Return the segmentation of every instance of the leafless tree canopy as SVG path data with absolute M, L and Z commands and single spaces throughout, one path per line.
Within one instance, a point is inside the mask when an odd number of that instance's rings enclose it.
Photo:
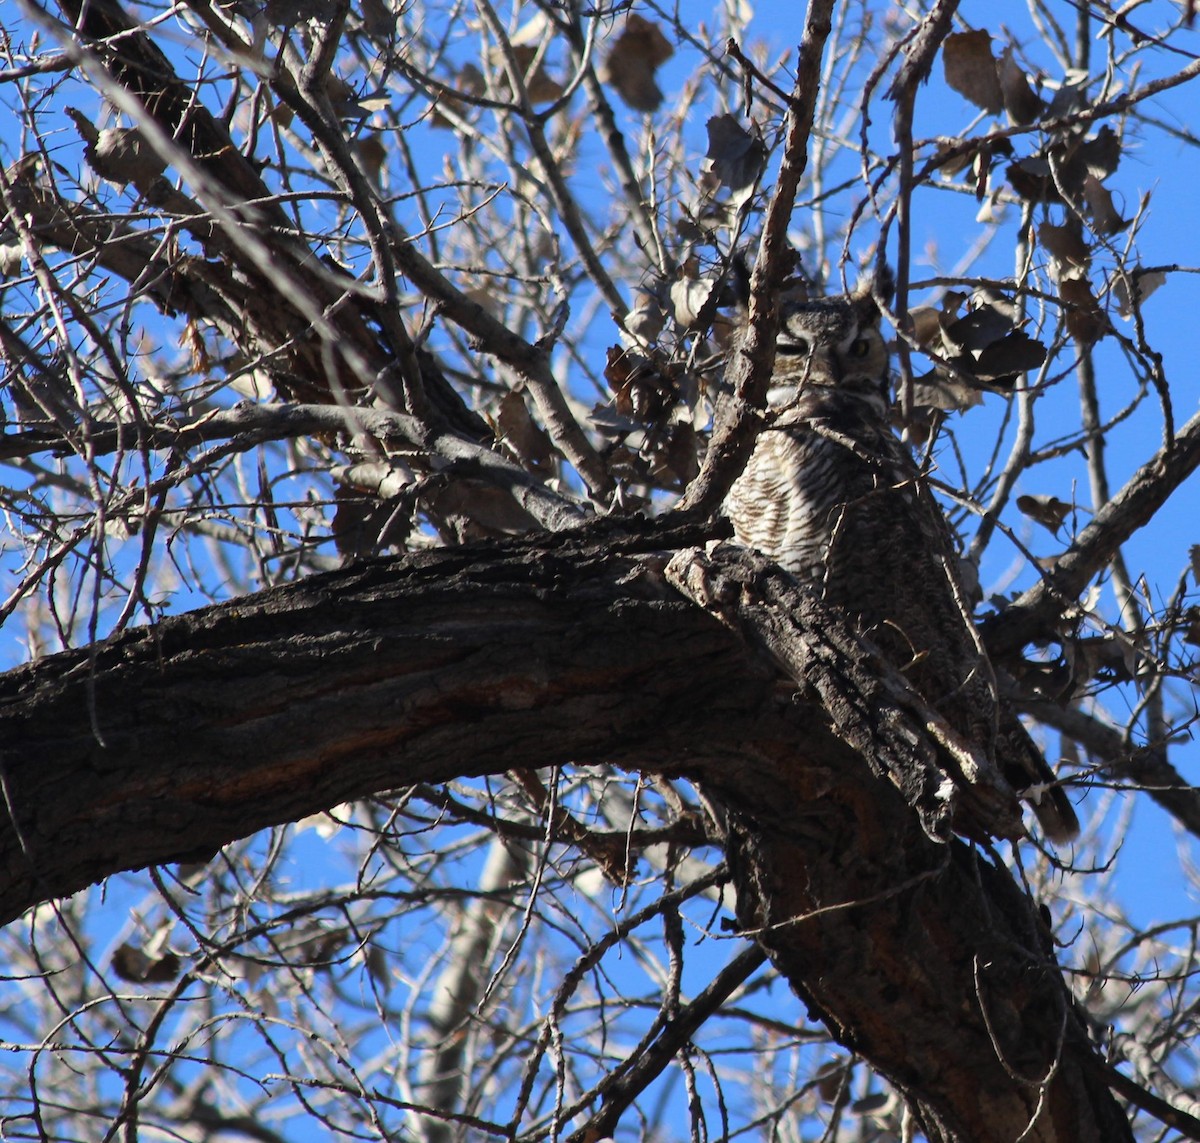
M 0 9 L 0 501 L 6 525 L 0 550 L 0 943 L 0 1137 L 27 1140 L 783 1140 L 1076 1141 L 1200 1139 L 1195 1019 L 1200 921 L 1173 904 L 1125 910 L 1151 879 L 1129 838 L 1135 814 L 1178 831 L 1180 860 L 1151 878 L 1186 902 L 1200 805 L 1193 788 L 1200 556 L 1185 483 L 1200 463 L 1195 205 L 1200 23 L 1192 0 L 875 3 L 620 0 L 11 0 Z M 956 757 L 902 672 L 769 562 L 729 543 L 719 507 L 762 425 L 782 285 L 834 293 L 883 262 L 894 268 L 895 419 L 955 529 L 982 642 L 1085 822 L 1076 845 L 1008 844 L 950 837 L 942 780 Z

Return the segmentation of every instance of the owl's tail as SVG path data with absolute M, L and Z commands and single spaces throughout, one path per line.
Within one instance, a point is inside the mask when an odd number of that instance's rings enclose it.
M 1080 834 L 1080 825 L 1078 818 L 1066 792 L 1061 786 L 1055 785 L 1047 787 L 1039 785 L 1020 792 L 1021 796 L 1030 802 L 1043 832 L 1049 840 L 1057 844 L 1065 844 L 1071 842 Z
M 1013 714 L 1003 721 L 998 747 L 1004 775 L 1022 799 L 1030 804 L 1046 838 L 1057 844 L 1065 844 L 1075 839 L 1080 831 L 1080 823 L 1067 793 L 1027 732 Z

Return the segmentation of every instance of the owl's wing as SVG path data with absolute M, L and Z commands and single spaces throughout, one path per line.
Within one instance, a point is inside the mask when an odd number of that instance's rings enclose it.
M 970 604 L 959 577 L 957 548 L 948 521 L 921 477 L 908 450 L 886 425 L 866 421 L 827 396 L 818 404 L 802 402 L 761 433 L 747 468 L 732 488 L 726 507 L 739 542 L 769 555 L 800 580 L 818 585 L 825 601 L 847 615 L 955 730 L 993 759 L 1002 776 L 1018 791 L 1045 786 L 1042 796 L 1030 799 L 1048 837 L 1059 842 L 1075 835 L 1079 827 L 1072 807 L 1024 727 L 1000 699 L 992 667 L 975 629 Z
M 988 751 L 1005 780 L 1030 803 L 1047 838 L 1062 844 L 1078 835 L 1080 825 L 1069 799 L 1025 727 L 999 694 L 995 674 L 974 624 L 971 606 L 959 575 L 957 549 L 949 523 L 901 442 L 889 430 L 878 445 L 889 469 L 903 478 L 888 489 L 881 486 L 856 509 L 849 508 L 844 535 L 835 535 L 831 548 L 829 586 L 842 606 L 859 608 L 864 632 L 879 644 L 923 695 L 960 732 Z

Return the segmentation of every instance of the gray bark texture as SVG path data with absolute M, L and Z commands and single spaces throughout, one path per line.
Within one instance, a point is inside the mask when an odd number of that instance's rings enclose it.
M 0 824 L 0 917 L 8 922 L 39 901 L 70 894 L 117 871 L 194 857 L 241 836 L 372 792 L 518 769 L 599 762 L 695 781 L 724 817 L 742 932 L 760 945 L 819 1021 L 903 1090 L 930 1140 L 1057 1142 L 1133 1138 L 1063 980 L 1037 907 L 989 852 L 946 836 L 949 808 L 932 779 L 944 751 L 872 653 L 804 591 L 749 553 L 728 546 L 669 555 L 701 538 L 696 529 L 670 535 L 656 525 L 603 526 L 569 533 L 369 562 L 130 631 L 94 647 L 52 656 L 0 676 L 0 773 L 7 810 Z

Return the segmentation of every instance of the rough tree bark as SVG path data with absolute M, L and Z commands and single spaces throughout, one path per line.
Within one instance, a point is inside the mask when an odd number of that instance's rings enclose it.
M 869 1060 L 901 1091 L 931 1141 L 999 1140 L 1114 1141 L 1133 1138 L 1126 1119 L 1107 1089 L 1107 1078 L 1054 959 L 1052 937 L 1037 909 L 991 852 L 953 840 L 943 845 L 921 829 L 921 795 L 892 771 L 920 772 L 919 761 L 902 757 L 913 745 L 939 751 L 914 718 L 880 686 L 880 666 L 834 618 L 767 561 L 726 546 L 709 558 L 692 557 L 704 582 L 704 600 L 772 659 L 805 666 L 794 677 L 823 697 L 819 706 L 799 706 L 796 721 L 811 723 L 777 758 L 769 788 L 727 782 L 718 770 L 706 775 L 705 788 L 729 810 L 729 859 L 735 871 L 740 928 L 758 940 L 782 974 L 839 1041 Z M 872 745 L 856 750 L 868 721 Z M 871 771 L 889 771 L 890 784 Z
M 741 923 L 830 1031 L 898 1085 L 933 1140 L 1121 1140 L 1132 1136 L 1057 968 L 1036 907 L 988 852 L 931 837 L 921 786 L 883 780 L 850 746 L 844 719 L 812 698 L 833 688 L 852 696 L 878 676 L 871 654 L 807 595 L 746 553 L 722 547 L 706 563 L 721 619 L 679 596 L 666 582 L 663 549 L 697 542 L 696 529 L 672 536 L 649 526 L 532 539 L 362 564 L 129 632 L 93 648 L 50 657 L 0 676 L 0 759 L 7 812 L 0 826 L 0 916 L 8 920 L 39 900 L 70 893 L 115 871 L 179 859 L 355 796 L 420 782 L 594 760 L 695 780 L 726 813 Z M 919 757 L 937 753 L 914 711 L 882 703 L 876 692 L 856 705 L 873 716 L 880 743 L 908 743 Z M 777 668 L 781 643 L 838 646 L 838 656 L 807 655 L 809 677 L 791 682 Z

